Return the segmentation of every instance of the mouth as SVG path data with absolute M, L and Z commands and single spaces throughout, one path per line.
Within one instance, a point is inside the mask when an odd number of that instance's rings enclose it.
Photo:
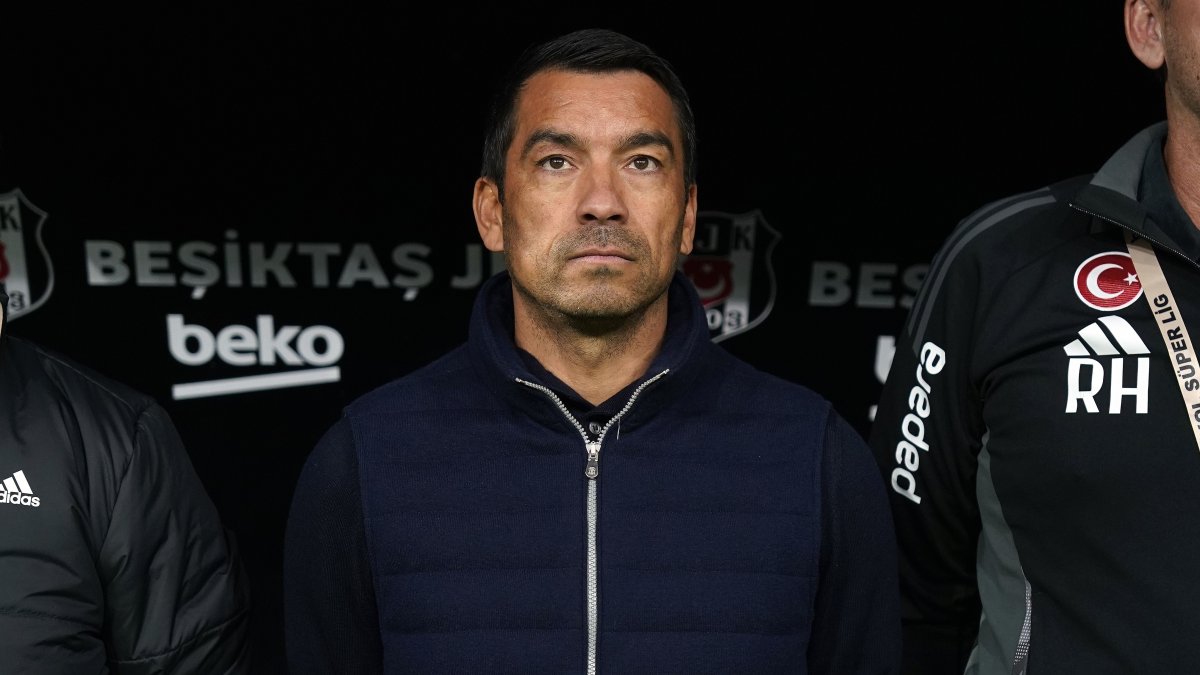
M 612 263 L 615 262 L 629 262 L 633 261 L 633 257 L 629 254 L 621 250 L 613 248 L 587 248 L 576 252 L 569 257 L 569 261 L 600 262 Z

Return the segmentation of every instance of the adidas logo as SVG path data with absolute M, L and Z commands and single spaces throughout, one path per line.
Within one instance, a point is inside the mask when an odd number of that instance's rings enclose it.
M 1149 350 L 1128 322 L 1117 316 L 1105 316 L 1077 332 L 1081 339 L 1074 340 L 1063 348 L 1068 355 L 1074 357 L 1097 355 L 1098 356 L 1110 356 L 1124 354 L 1150 354 Z M 1102 324 L 1116 341 L 1115 346 L 1101 326 Z
M 1138 334 L 1126 320 L 1112 315 L 1101 317 L 1078 332 L 1079 338 L 1062 347 L 1069 358 L 1068 368 L 1066 413 L 1078 413 L 1081 405 L 1087 413 L 1098 413 L 1101 409 L 1096 399 L 1107 390 L 1107 413 L 1120 415 L 1124 400 L 1132 397 L 1135 413 L 1144 414 L 1148 411 L 1149 374 L 1149 350 Z
M 32 494 L 32 489 L 27 480 L 23 471 L 17 471 L 11 476 L 3 480 L 3 488 L 0 492 L 0 504 L 7 504 L 40 507 L 40 499 Z

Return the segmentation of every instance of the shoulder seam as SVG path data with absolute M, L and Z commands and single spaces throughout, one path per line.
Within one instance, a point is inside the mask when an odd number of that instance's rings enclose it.
M 1019 214 L 1033 208 L 1055 203 L 1059 201 L 1048 186 L 1040 189 L 995 202 L 981 208 L 962 222 L 945 242 L 933 260 L 917 301 L 904 327 L 906 333 L 912 338 L 914 350 L 920 347 L 935 302 L 949 269 L 962 251 L 976 238 L 993 227 L 1009 220 Z
M 131 389 L 136 396 L 143 399 L 142 405 L 138 406 L 126 396 L 114 390 L 107 382 L 98 378 L 99 374 L 84 371 L 76 364 L 44 349 L 39 345 L 27 342 L 41 357 L 59 366 L 68 370 L 84 380 L 100 389 L 126 408 L 138 419 L 144 412 L 155 404 L 152 398 L 147 394 Z

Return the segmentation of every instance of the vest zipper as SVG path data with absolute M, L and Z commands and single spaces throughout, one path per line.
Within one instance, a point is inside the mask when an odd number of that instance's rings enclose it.
M 587 532 L 586 590 L 587 600 L 587 675 L 597 675 L 597 659 L 599 604 L 598 586 L 599 582 L 598 545 L 598 485 L 600 449 L 608 430 L 627 413 L 644 388 L 667 374 L 668 368 L 640 384 L 632 393 L 623 408 L 604 425 L 594 442 L 590 439 L 586 430 L 554 392 L 545 386 L 515 377 L 517 382 L 542 392 L 549 397 L 572 425 L 579 431 L 584 442 L 587 459 L 585 474 L 587 482 L 586 520 Z

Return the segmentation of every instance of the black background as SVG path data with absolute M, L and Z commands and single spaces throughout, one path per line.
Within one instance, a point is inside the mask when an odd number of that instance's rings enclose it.
M 56 348 L 157 397 L 169 409 L 222 516 L 238 536 L 253 583 L 256 673 L 282 673 L 281 555 L 283 527 L 294 481 L 308 451 L 348 400 L 430 360 L 464 338 L 473 289 L 451 289 L 444 279 L 460 268 L 464 247 L 478 242 L 469 201 L 478 168 L 485 104 L 499 75 L 525 45 L 581 26 L 609 26 L 646 42 L 674 63 L 692 95 L 700 136 L 699 209 L 730 213 L 758 211 L 782 237 L 773 255 L 777 300 L 762 324 L 722 343 L 757 366 L 819 389 L 865 434 L 879 382 L 874 367 L 877 337 L 895 333 L 904 307 L 814 306 L 808 301 L 812 263 L 924 265 L 954 223 L 985 202 L 1095 168 L 1131 134 L 1162 116 L 1158 84 L 1125 46 L 1119 2 L 1082 2 L 915 5 L 908 3 L 809 3 L 769 9 L 751 4 L 610 6 L 458 5 L 363 11 L 318 6 L 274 12 L 174 10 L 160 14 L 8 11 L 0 29 L 0 192 L 17 189 L 48 214 L 43 236 L 55 270 L 55 288 L 44 307 L 14 320 L 8 330 Z M 438 279 L 406 302 L 397 288 L 213 287 L 198 301 L 184 287 L 92 286 L 85 275 L 84 240 L 224 241 L 232 229 L 240 242 L 375 242 L 382 252 L 403 241 L 428 244 Z M 230 375 L 228 365 L 182 366 L 168 355 L 164 316 L 172 312 L 214 329 L 270 313 L 281 323 L 334 326 L 346 339 L 339 383 L 206 399 L 172 401 L 170 384 Z M 911 295 L 897 279 L 893 296 Z

